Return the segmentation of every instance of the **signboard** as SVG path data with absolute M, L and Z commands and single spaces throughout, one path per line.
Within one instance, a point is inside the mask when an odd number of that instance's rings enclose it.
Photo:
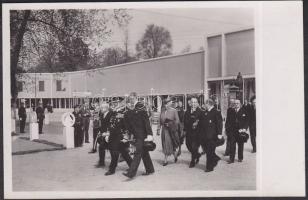
M 72 113 L 68 112 L 67 112 L 63 114 L 61 119 L 62 123 L 65 127 L 72 127 L 74 125 L 75 121 L 75 117 Z

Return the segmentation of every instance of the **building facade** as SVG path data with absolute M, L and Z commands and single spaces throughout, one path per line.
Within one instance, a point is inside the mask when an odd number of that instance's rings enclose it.
M 84 97 L 89 97 L 91 100 L 100 98 L 122 97 L 126 96 L 132 91 L 136 92 L 147 99 L 152 101 L 158 96 L 172 95 L 183 101 L 185 106 L 189 96 L 198 96 L 202 104 L 204 98 L 213 97 L 217 98 L 223 112 L 224 111 L 229 99 L 239 97 L 243 100 L 248 99 L 255 94 L 255 88 L 254 33 L 254 29 L 247 29 L 237 31 L 208 36 L 205 38 L 205 50 L 186 54 L 169 56 L 122 64 L 93 70 L 58 73 L 31 73 L 19 74 L 18 79 L 18 99 L 25 99 L 27 106 L 36 105 L 39 100 L 42 100 L 44 105 L 50 103 L 55 108 L 71 108 L 76 104 L 81 103 Z M 242 74 L 243 80 L 240 85 L 235 86 L 234 82 L 239 72 Z

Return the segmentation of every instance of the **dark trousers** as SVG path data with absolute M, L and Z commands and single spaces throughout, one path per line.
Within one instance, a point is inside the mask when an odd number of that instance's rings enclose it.
M 82 127 L 78 126 L 75 126 L 74 129 L 74 141 L 75 147 L 81 147 L 83 142 L 83 136 L 82 138 L 83 134 L 82 131 Z
M 206 155 L 206 169 L 213 170 L 217 163 L 220 158 L 217 156 L 215 152 L 216 148 L 216 142 L 214 140 L 210 140 L 210 139 L 206 141 L 205 141 L 203 146 L 205 147 Z
M 25 126 L 26 118 L 22 118 L 22 120 L 20 120 L 20 133 L 24 133 Z
M 230 140 L 230 161 L 234 161 L 235 157 L 236 149 L 236 143 L 238 147 L 238 158 L 239 160 L 243 160 L 243 154 L 244 144 L 243 142 L 239 142 L 237 141 L 235 136 L 232 135 L 230 138 L 231 142 Z
M 251 142 L 253 149 L 253 151 L 256 151 L 256 129 L 254 128 L 250 128 L 250 136 Z
M 227 136 L 226 144 L 225 155 L 230 155 L 230 151 L 231 143 L 230 136 Z
M 95 142 L 96 140 L 96 138 L 100 130 L 99 128 L 93 128 L 93 148 L 92 146 L 93 150 L 96 150 L 97 148 L 97 142 Z
M 137 172 L 137 171 L 142 158 L 145 168 L 146 172 L 151 173 L 155 172 L 154 171 L 154 168 L 150 155 L 148 151 L 143 150 L 144 140 L 142 139 L 137 138 L 136 141 L 135 145 L 136 149 L 134 153 L 134 156 L 132 162 L 128 171 L 128 175 L 131 177 L 135 176 Z
M 195 158 L 196 160 L 200 155 L 200 153 L 198 151 L 200 144 L 198 141 L 198 137 L 197 137 L 196 133 L 189 133 L 189 131 L 186 135 L 186 144 L 187 148 L 191 154 L 191 161 L 194 162 L 195 162 Z
M 111 156 L 111 162 L 109 167 L 109 171 L 111 172 L 115 172 L 115 170 L 117 166 L 119 158 L 120 153 L 121 154 L 123 158 L 126 162 L 128 166 L 130 166 L 132 162 L 132 159 L 129 154 L 127 150 L 125 149 L 120 149 L 119 151 L 115 150 L 111 150 L 110 152 Z
M 39 119 L 38 121 L 39 133 L 40 134 L 42 134 L 43 124 L 43 119 Z
M 102 136 L 100 143 L 99 144 L 99 164 L 101 165 L 105 165 L 105 153 L 108 148 L 108 142 L 107 144 Z
M 89 135 L 88 130 L 89 132 L 89 126 L 90 120 L 86 119 L 85 121 L 84 119 L 84 125 L 83 123 L 84 127 L 84 134 L 85 142 L 89 142 Z

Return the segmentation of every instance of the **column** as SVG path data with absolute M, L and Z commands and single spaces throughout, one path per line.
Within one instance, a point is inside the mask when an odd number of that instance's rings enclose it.
M 208 39 L 209 38 L 205 37 L 204 50 L 204 79 L 203 83 L 204 87 L 203 85 L 204 95 L 204 99 L 208 99 L 209 96 L 208 91 L 208 82 L 207 82 L 209 65 L 208 54 L 209 50 L 208 52 Z M 187 102 L 187 94 L 185 94 L 185 102 L 186 100 L 185 106 L 185 110 L 188 108 L 186 106 Z

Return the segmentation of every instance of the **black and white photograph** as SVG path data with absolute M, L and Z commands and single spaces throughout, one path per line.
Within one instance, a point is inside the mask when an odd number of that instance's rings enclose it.
M 304 134 L 303 94 L 303 77 L 299 77 L 303 72 L 302 25 L 302 4 L 296 1 L 282 4 L 255 2 L 184 2 L 86 3 L 47 3 L 3 4 L 3 80 L 4 90 L 3 101 L 5 198 L 91 198 L 245 196 L 280 195 L 301 196 L 305 194 Z M 282 115 L 293 112 L 281 104 L 294 101 L 294 108 L 299 108 L 297 121 L 277 121 Z M 285 48 L 294 52 L 290 56 L 275 44 L 285 36 L 277 36 L 288 29 L 287 37 L 295 37 L 292 44 L 285 39 Z M 276 175 L 284 167 L 288 170 L 294 167 L 294 173 L 283 177 Z M 284 142 L 292 142 L 288 154 L 279 151 Z M 302 142 L 297 144 L 284 133 L 291 129 L 295 130 L 292 136 Z M 294 188 L 286 186 L 293 183 L 299 183 Z M 286 75 L 290 80 L 281 82 Z M 274 100 L 275 91 L 280 93 Z M 291 61 L 284 65 L 283 59 Z M 269 47 L 280 49 L 271 51 Z M 284 15 L 281 21 L 276 19 Z M 278 56 L 282 60 L 275 62 Z M 277 120 L 271 123 L 269 119 Z

